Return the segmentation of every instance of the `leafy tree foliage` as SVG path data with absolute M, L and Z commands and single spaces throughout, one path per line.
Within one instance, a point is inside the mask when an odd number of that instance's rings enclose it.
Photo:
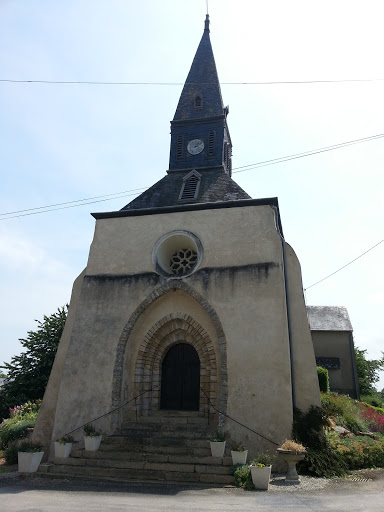
M 366 395 L 377 394 L 377 391 L 375 387 L 375 383 L 379 381 L 379 372 L 384 370 L 384 351 L 381 359 L 375 360 L 370 360 L 366 359 L 366 354 L 367 350 L 360 350 L 357 346 L 355 351 L 358 381 L 361 396 L 362 395 Z
M 47 384 L 58 346 L 64 327 L 67 315 L 68 307 L 64 306 L 49 316 L 44 316 L 43 321 L 36 320 L 38 327 L 36 331 L 28 331 L 26 339 L 19 339 L 25 351 L 18 356 L 14 356 L 10 363 L 6 363 L 0 367 L 5 369 L 7 374 L 7 382 L 0 391 L 0 418 L 7 418 L 9 415 L 9 408 L 26 402 L 30 400 L 42 399 Z

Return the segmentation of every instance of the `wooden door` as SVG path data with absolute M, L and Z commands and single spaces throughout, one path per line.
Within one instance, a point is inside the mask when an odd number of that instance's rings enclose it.
M 160 405 L 161 409 L 176 410 L 199 410 L 200 380 L 200 361 L 197 352 L 191 345 L 182 343 L 172 346 L 168 351 L 164 358 L 162 365 L 161 394 L 161 398 Z

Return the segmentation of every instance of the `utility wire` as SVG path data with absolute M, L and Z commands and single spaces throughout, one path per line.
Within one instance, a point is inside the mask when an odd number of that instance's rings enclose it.
M 88 198 L 66 202 L 60 203 L 44 206 L 27 209 L 10 212 L 2 213 L 1 212 L 0 216 L 10 215 L 37 210 L 45 209 L 48 208 L 76 203 L 102 198 L 106 198 L 115 199 L 119 198 L 121 194 L 125 194 L 146 189 L 148 187 L 141 187 L 143 188 L 133 189 L 129 190 L 105 195 L 96 196 Z M 117 197 L 111 197 L 115 195 Z M 81 206 L 80 204 L 75 206 Z M 124 195 L 120 197 L 125 197 Z M 83 204 L 88 204 L 87 202 Z M 131 195 L 133 194 L 128 194 Z
M 115 199 L 129 196 L 134 195 L 136 195 L 136 191 L 135 193 L 125 195 L 113 198 L 101 199 L 100 199 L 96 201 L 85 202 L 80 204 L 74 204 L 67 206 L 62 206 L 58 208 L 54 208 L 48 209 L 41 211 L 36 211 L 28 213 L 21 214 L 19 215 L 15 215 L 7 217 L 3 217 L 0 221 L 20 217 L 35 215 L 43 213 L 71 208 L 91 204 L 107 201 L 110 201 L 111 199 Z M 61 204 L 65 204 L 67 203 L 63 203 Z M 45 207 L 40 207 L 43 208 Z
M 28 80 L 6 79 L 0 79 L 0 82 L 7 83 L 24 83 L 47 84 L 78 85 L 100 85 L 123 86 L 134 86 L 138 85 L 143 86 L 171 86 L 194 85 L 194 83 L 184 82 L 118 82 L 96 81 L 76 81 L 54 80 Z M 220 85 L 255 85 L 306 84 L 314 84 L 318 83 L 322 84 L 331 83 L 342 83 L 365 82 L 369 82 L 384 81 L 384 78 L 378 78 L 374 79 L 352 79 L 330 80 L 318 80 L 296 81 L 276 81 L 254 82 L 220 82 Z M 206 82 L 202 82 L 201 85 L 216 85 L 216 83 Z
M 149 187 L 141 187 L 141 188 L 124 191 L 106 195 L 96 196 L 88 198 L 44 206 L 4 213 L 0 213 L 0 221 L 9 219 L 19 217 L 42 213 L 84 205 L 97 203 L 128 196 L 133 195 L 138 191 L 147 189 Z M 270 165 L 276 164 L 295 159 L 337 149 L 351 145 L 378 139 L 384 137 L 384 134 L 378 134 L 376 135 L 367 137 L 341 143 L 332 146 L 324 147 L 319 149 L 296 154 L 242 166 L 234 168 L 233 173 L 243 172 Z M 99 199 L 98 201 L 84 202 L 93 199 L 97 199 L 99 198 L 108 198 L 106 199 Z M 61 208 L 51 208 L 56 206 L 61 206 Z M 63 206 L 61 205 L 73 205 L 71 206 Z M 22 213 L 24 212 L 34 212 L 32 213 Z M 23 215 L 14 215 L 20 213 Z M 80 204 L 73 204 L 75 203 L 82 203 Z
M 359 259 L 369 252 L 371 251 L 382 243 L 384 242 L 384 239 L 383 239 L 372 247 L 351 261 L 342 267 L 327 276 L 311 285 L 305 288 L 304 287 L 304 291 L 307 291 L 308 289 L 313 287 L 334 275 L 351 264 Z
M 287 156 L 252 164 L 235 168 L 234 169 L 233 173 L 238 173 L 243 172 L 257 168 L 284 162 L 287 161 L 317 154 L 324 152 L 330 151 L 344 147 L 369 141 L 382 138 L 384 137 L 384 134 L 380 134 L 371 136 L 354 140 L 341 143 L 335 145 L 322 148 L 315 150 L 305 152 Z

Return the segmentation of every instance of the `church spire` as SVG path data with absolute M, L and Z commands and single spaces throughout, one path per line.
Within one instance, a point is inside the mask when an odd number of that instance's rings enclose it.
M 166 176 L 125 206 L 122 210 L 157 208 L 196 203 L 209 203 L 250 199 L 249 195 L 231 179 L 231 164 L 232 146 L 227 124 L 228 107 L 224 107 L 209 34 L 209 16 L 206 15 L 204 31 L 184 87 L 181 94 L 174 118 L 171 122 L 171 145 L 169 167 Z
M 229 109 L 223 105 L 220 85 L 210 38 L 210 22 L 208 13 L 205 20 L 204 31 L 181 94 L 171 126 L 171 146 L 169 171 L 189 171 L 193 169 L 206 170 L 220 168 L 231 176 L 231 161 L 232 147 L 226 120 Z
M 208 13 L 206 16 L 204 32 L 197 50 L 179 100 L 175 115 L 173 120 L 197 119 L 223 115 L 224 111 L 219 81 L 217 71 L 210 39 L 209 18 Z M 201 97 L 201 105 L 196 105 L 196 98 Z

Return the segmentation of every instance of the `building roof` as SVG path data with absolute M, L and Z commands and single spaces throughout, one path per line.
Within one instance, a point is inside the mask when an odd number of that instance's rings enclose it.
M 122 210 L 161 207 L 180 204 L 179 197 L 185 174 L 184 172 L 174 172 L 166 176 L 125 206 Z M 201 173 L 201 181 L 198 193 L 195 203 L 203 203 L 246 199 L 250 199 L 250 196 L 226 174 L 220 170 L 214 171 Z
M 352 332 L 353 330 L 346 307 L 334 306 L 307 306 L 307 315 L 311 331 L 347 331 Z

